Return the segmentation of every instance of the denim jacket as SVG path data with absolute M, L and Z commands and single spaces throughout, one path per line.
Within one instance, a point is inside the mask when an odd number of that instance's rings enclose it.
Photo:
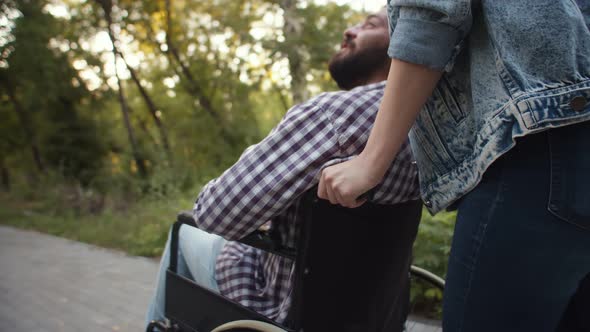
M 590 119 L 590 0 L 388 0 L 391 38 L 389 50 L 390 57 L 445 71 L 430 100 L 426 103 L 410 133 L 412 148 L 419 166 L 421 193 L 425 204 L 432 214 L 449 206 L 476 186 L 491 163 L 515 145 L 515 138 L 545 130 Z

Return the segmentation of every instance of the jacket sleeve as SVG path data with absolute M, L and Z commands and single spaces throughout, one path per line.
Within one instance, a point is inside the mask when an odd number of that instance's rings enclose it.
M 390 27 L 390 42 L 388 53 L 391 58 L 427 66 L 429 68 L 449 71 L 452 67 L 455 56 L 460 51 L 462 42 L 470 31 L 472 22 L 472 7 L 471 0 L 388 0 L 388 12 Z

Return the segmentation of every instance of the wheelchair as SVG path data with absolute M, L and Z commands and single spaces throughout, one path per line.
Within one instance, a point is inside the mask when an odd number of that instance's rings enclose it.
M 220 332 L 224 331 L 243 332 L 302 332 L 329 331 L 352 332 L 391 331 L 443 331 L 439 324 L 423 329 L 419 318 L 406 322 L 409 312 L 410 282 L 424 282 L 442 293 L 445 280 L 428 271 L 411 265 L 411 248 L 422 212 L 422 205 L 419 200 L 393 205 L 383 205 L 367 203 L 357 209 L 347 209 L 317 198 L 315 189 L 311 189 L 303 195 L 300 207 L 305 215 L 300 226 L 297 248 L 284 247 L 270 230 L 258 230 L 239 241 L 245 244 L 295 261 L 291 306 L 285 321 L 278 323 L 238 303 L 200 286 L 194 282 L 177 274 L 178 232 L 182 225 L 197 227 L 191 215 L 187 213 L 180 213 L 172 228 L 171 237 L 170 263 L 166 273 L 165 321 L 152 321 L 145 331 L 178 332 Z M 391 233 L 404 232 L 410 235 L 403 241 L 391 241 Z M 394 257 L 401 248 L 408 248 L 402 258 Z

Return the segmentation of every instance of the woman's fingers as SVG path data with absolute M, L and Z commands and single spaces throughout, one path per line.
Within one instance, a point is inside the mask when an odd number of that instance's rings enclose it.
M 330 182 L 327 182 L 326 190 L 329 202 L 333 204 L 339 204 L 339 203 L 334 192 L 334 189 Z
M 346 207 L 346 201 L 342 196 L 338 187 L 334 187 L 331 189 L 337 205 L 338 204 Z
M 359 200 L 355 200 L 355 202 L 348 206 L 346 207 L 351 208 L 355 208 L 359 207 L 365 203 L 366 203 L 367 200 L 365 199 L 361 199 Z
M 324 199 L 324 200 L 328 199 L 327 193 L 326 184 L 324 177 L 324 173 L 322 170 L 320 177 L 320 179 L 318 187 L 317 195 L 320 199 Z
M 346 189 L 347 185 L 348 184 L 343 184 L 338 188 L 338 192 L 339 202 L 342 206 L 344 206 L 348 208 L 355 208 L 363 204 L 364 202 L 360 203 L 357 199 L 358 195 L 354 192 Z
M 333 180 L 332 171 L 333 165 L 322 170 L 319 183 L 318 190 L 318 197 L 322 199 L 329 200 L 333 204 L 339 204 L 337 197 L 334 192 L 335 189 L 333 185 Z
M 320 182 L 318 188 L 318 198 L 329 200 L 331 204 L 338 204 L 346 207 L 353 208 L 361 205 L 365 202 L 355 200 L 358 196 L 349 190 L 346 189 L 350 184 L 346 182 L 346 170 L 341 168 L 346 164 L 340 164 L 325 168 L 322 172 L 320 178 Z
M 366 172 L 366 165 L 358 161 L 356 157 L 352 159 L 342 163 L 330 166 L 322 170 L 320 177 L 320 182 L 318 188 L 318 197 L 329 200 L 332 204 L 338 204 L 350 208 L 355 208 L 360 206 L 367 201 L 364 199 L 358 200 L 356 199 L 375 185 L 370 182 L 368 174 Z

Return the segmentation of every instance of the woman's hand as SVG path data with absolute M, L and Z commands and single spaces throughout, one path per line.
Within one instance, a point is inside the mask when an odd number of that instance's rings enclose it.
M 371 189 L 378 184 L 382 178 L 372 171 L 371 166 L 366 159 L 359 155 L 351 160 L 325 168 L 321 174 L 318 189 L 318 197 L 329 200 L 332 204 L 339 204 L 345 207 L 352 208 L 358 207 L 365 203 L 366 199 L 357 200 L 357 198 Z

